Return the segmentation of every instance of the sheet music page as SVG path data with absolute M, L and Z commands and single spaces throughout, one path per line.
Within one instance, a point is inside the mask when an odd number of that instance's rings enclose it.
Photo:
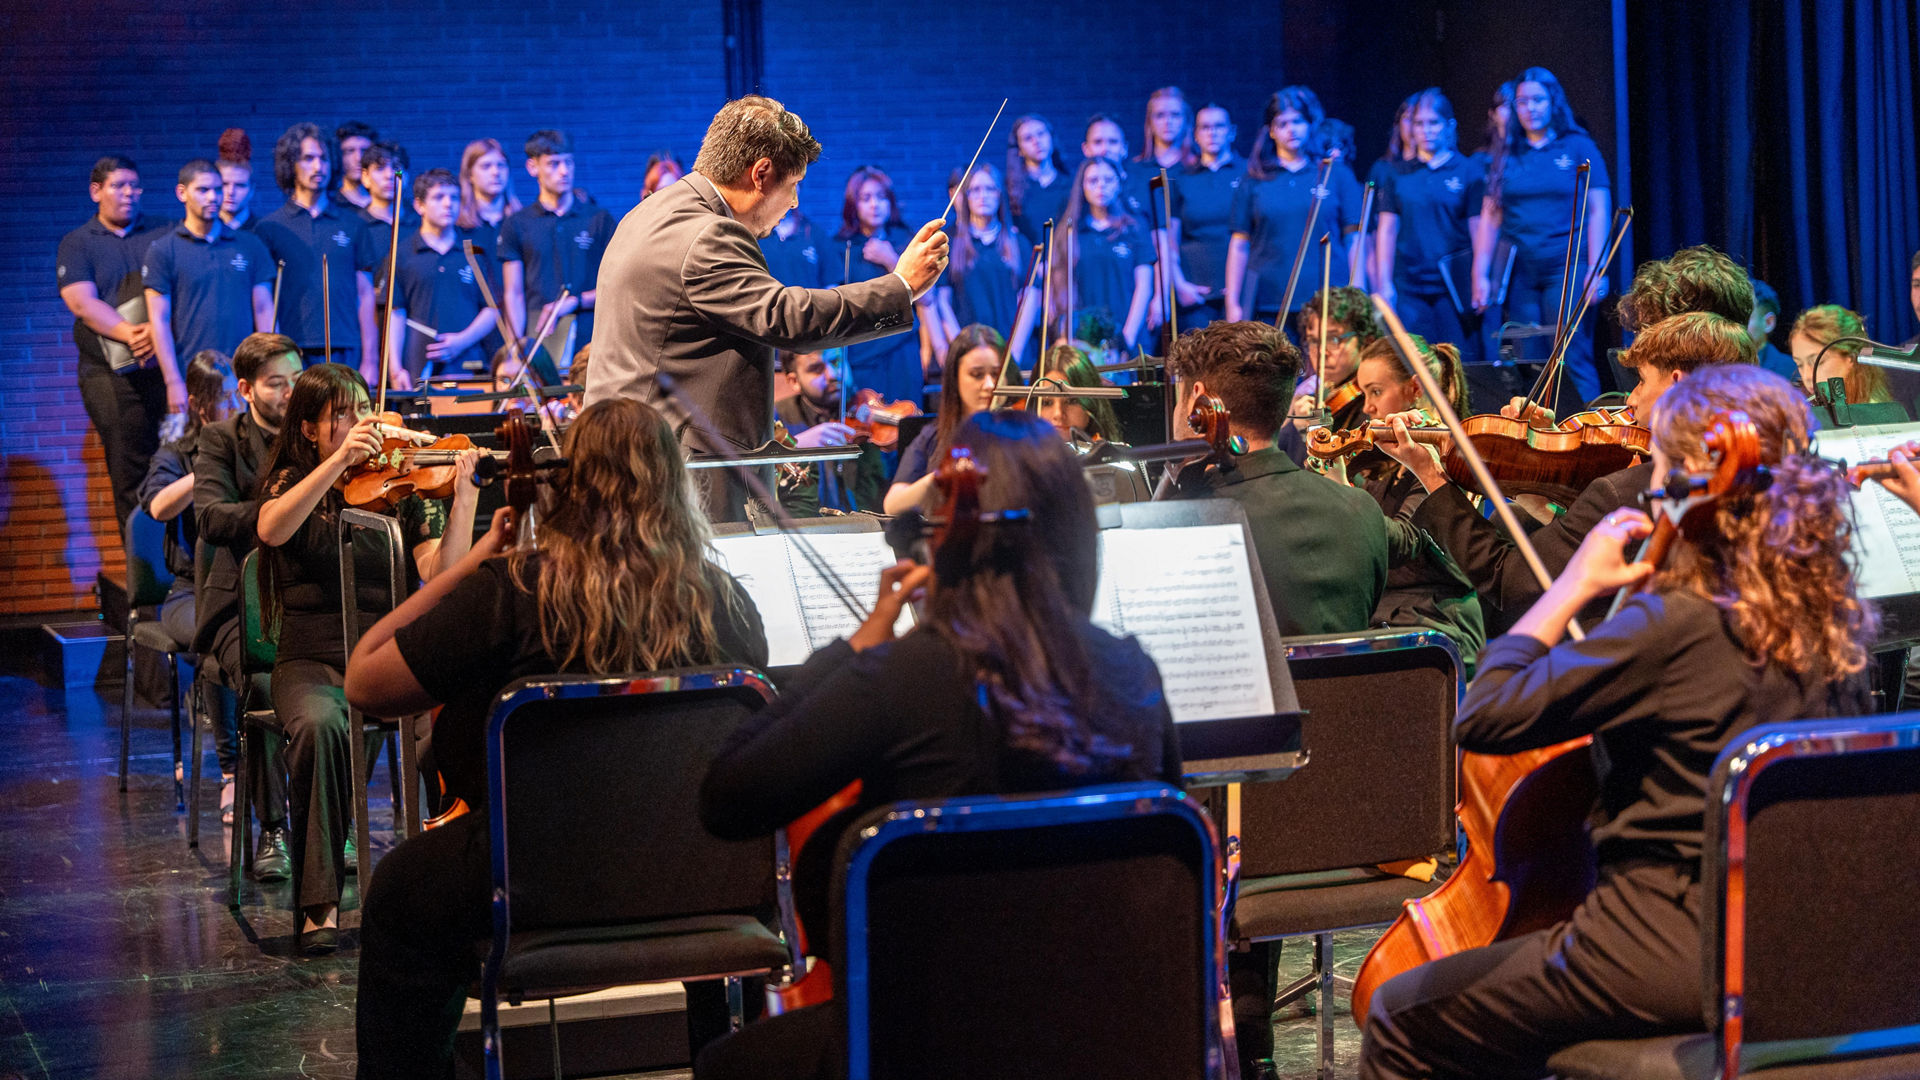
M 1852 546 L 1860 596 L 1872 598 L 1920 593 L 1920 516 L 1876 482 L 1869 481 L 1851 496 L 1857 524 Z M 1822 457 L 1851 464 L 1873 459 L 1884 459 L 1891 448 L 1920 437 L 1920 423 L 1823 430 L 1815 435 L 1815 451 Z
M 838 638 L 851 636 L 865 617 L 856 618 L 836 596 L 831 587 L 785 534 L 720 537 L 714 543 L 726 568 L 738 578 L 759 609 L 769 642 L 769 666 L 788 666 L 802 664 L 814 651 Z M 880 572 L 896 561 L 882 533 L 844 533 L 808 532 L 806 539 L 818 556 L 848 586 L 863 612 L 870 609 L 877 595 Z M 908 607 L 895 627 L 900 634 L 913 628 L 914 618 Z
M 1150 529 L 1110 529 L 1100 532 L 1101 574 L 1093 611 L 1093 622 L 1114 633 L 1134 635 L 1157 664 L 1175 722 L 1264 715 L 1274 712 L 1272 685 L 1254 596 L 1245 535 L 1237 524 Z

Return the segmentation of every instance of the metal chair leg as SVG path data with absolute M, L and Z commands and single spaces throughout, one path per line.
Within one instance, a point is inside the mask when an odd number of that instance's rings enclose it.
M 355 831 L 356 857 L 360 894 L 364 898 L 370 882 L 370 843 L 369 834 L 368 763 L 365 756 L 366 748 L 363 718 L 359 711 L 350 709 L 348 722 L 354 805 L 352 826 Z
M 173 748 L 174 780 L 176 791 L 176 812 L 182 812 L 186 809 L 184 783 L 184 762 L 182 757 L 181 704 L 179 673 L 179 652 L 168 652 L 167 656 L 170 676 L 170 698 Z
M 1333 1008 L 1333 988 L 1335 980 L 1333 972 L 1332 934 L 1319 934 L 1314 937 L 1315 963 L 1319 978 L 1318 1024 L 1317 1038 L 1320 1080 L 1332 1080 L 1334 1055 Z
M 130 750 L 130 729 L 135 695 L 134 656 L 135 648 L 133 631 L 137 623 L 137 614 L 129 610 L 125 627 L 124 648 L 125 674 L 120 729 L 119 790 L 124 793 L 128 790 L 128 781 Z
M 553 1076 L 553 1080 L 564 1080 L 564 1075 L 560 1047 L 559 1031 L 555 999 L 549 998 L 549 1026 Z
M 228 907 L 235 912 L 239 911 L 241 881 L 250 841 L 251 810 L 249 806 L 249 786 L 254 764 L 252 760 L 254 740 L 250 736 L 243 711 L 237 718 L 237 729 L 234 812 L 229 851 L 228 884 Z M 244 695 L 240 701 L 244 707 Z
M 743 980 L 735 975 L 724 978 L 729 1015 L 730 1031 L 739 1032 L 744 1025 L 744 987 Z
M 195 676 L 189 686 L 188 695 L 189 756 L 191 760 L 189 768 L 188 817 L 188 842 L 190 850 L 198 848 L 201 804 L 201 755 L 200 722 L 204 709 L 204 687 L 199 667 L 195 667 Z

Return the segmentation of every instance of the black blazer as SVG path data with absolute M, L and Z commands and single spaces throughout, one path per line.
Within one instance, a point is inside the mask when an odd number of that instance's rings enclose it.
M 272 448 L 271 439 L 246 411 L 201 429 L 194 464 L 193 508 L 198 534 L 198 548 L 195 562 L 196 624 L 193 646 L 196 652 L 210 652 L 223 626 L 241 617 L 239 566 L 256 543 L 259 504 L 256 495 L 259 480 Z

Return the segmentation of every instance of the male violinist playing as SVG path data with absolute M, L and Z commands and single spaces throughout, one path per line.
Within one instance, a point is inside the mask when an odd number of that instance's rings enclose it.
M 839 415 L 844 376 L 839 355 L 820 352 L 799 353 L 782 350 L 779 355 L 784 381 L 793 393 L 776 401 L 776 415 L 798 447 L 844 446 L 854 440 L 854 432 Z M 783 475 L 778 497 L 788 513 L 796 517 L 816 517 L 821 510 L 881 512 L 885 489 L 885 467 L 879 450 L 869 441 L 863 443 L 861 456 L 848 461 L 815 463 L 805 469 L 804 482 L 788 483 Z
M 948 239 L 939 221 L 926 222 L 901 254 L 894 271 L 865 282 L 825 290 L 783 286 L 768 271 L 758 243 L 797 202 L 797 188 L 822 149 L 801 119 L 770 98 L 749 96 L 725 104 L 710 124 L 692 172 L 642 202 L 620 223 L 601 263 L 587 404 L 617 396 L 633 396 L 655 405 L 667 397 L 659 376 L 666 375 L 720 442 L 713 446 L 684 418 L 674 425 L 682 446 L 709 454 L 736 454 L 763 446 L 772 435 L 775 349 L 817 350 L 860 342 L 912 329 L 914 302 L 931 290 L 947 262 Z M 744 520 L 746 492 L 725 470 L 702 470 L 703 502 L 715 521 Z

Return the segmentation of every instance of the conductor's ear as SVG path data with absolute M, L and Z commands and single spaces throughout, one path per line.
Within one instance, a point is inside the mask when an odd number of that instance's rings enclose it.
M 777 171 L 770 157 L 756 160 L 750 171 L 750 174 L 755 191 L 762 194 L 770 192 L 777 184 L 778 180 Z

